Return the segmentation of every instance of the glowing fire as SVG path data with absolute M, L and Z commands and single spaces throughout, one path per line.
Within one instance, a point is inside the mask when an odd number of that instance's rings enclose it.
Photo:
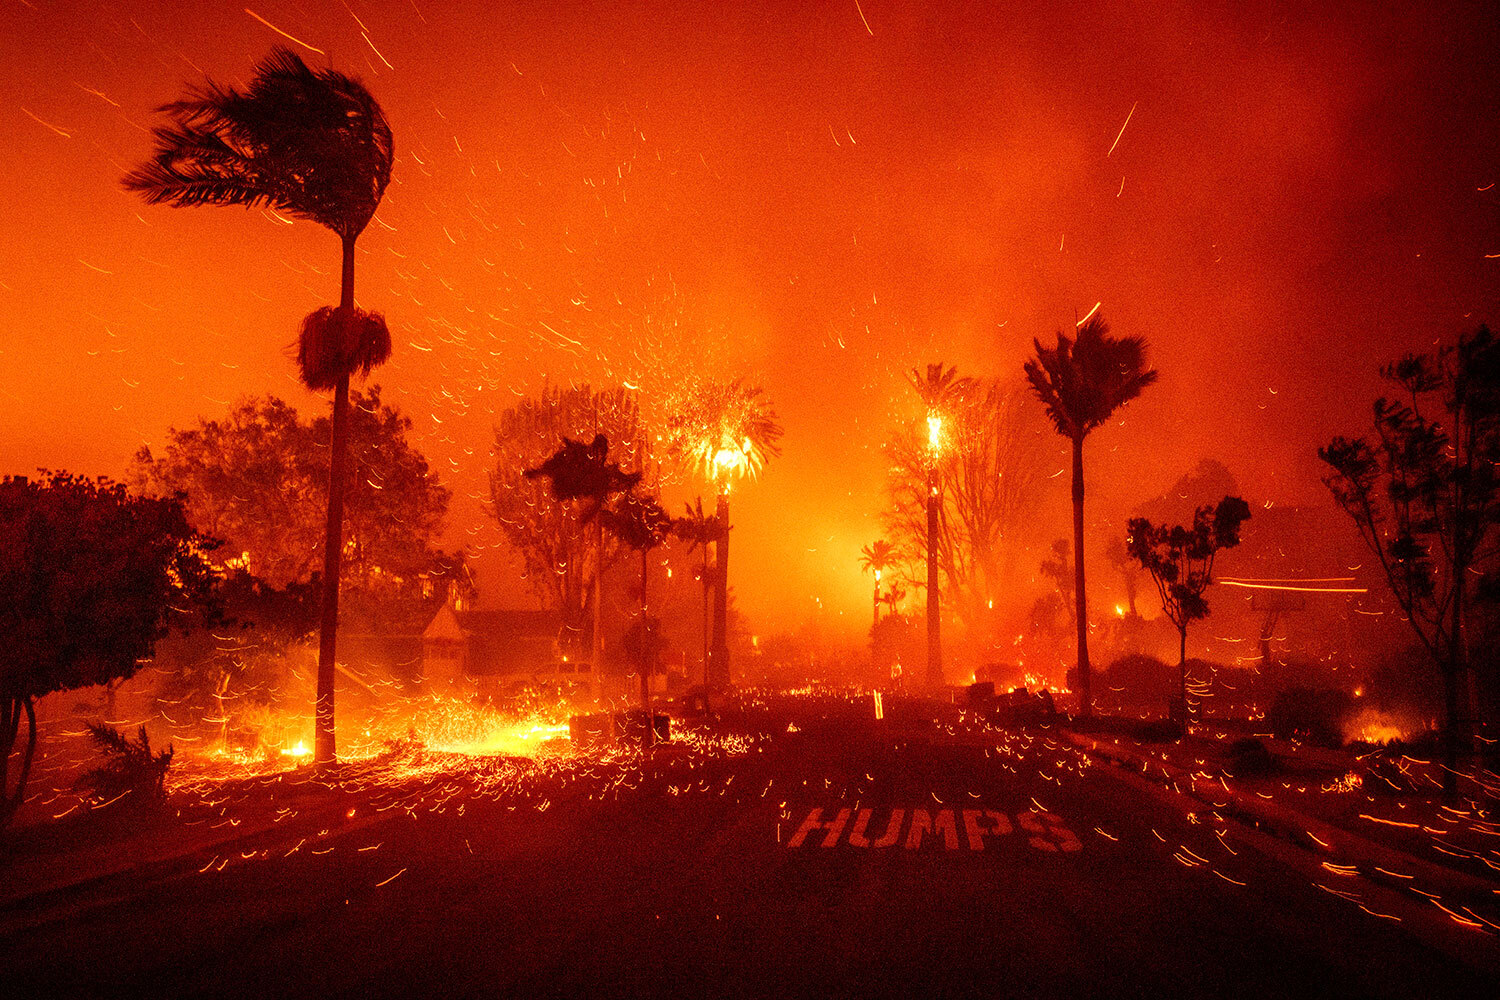
M 1358 713 L 1351 722 L 1348 731 L 1350 739 L 1375 744 L 1386 744 L 1399 740 L 1406 740 L 1409 736 L 1409 728 L 1394 716 L 1372 709 L 1367 709 Z
M 930 412 L 926 419 L 928 431 L 928 440 L 929 446 L 934 453 L 939 452 L 942 447 L 942 426 L 943 422 L 940 414 Z
M 439 742 L 430 746 L 432 750 L 478 755 L 535 756 L 541 754 L 567 752 L 572 749 L 569 741 L 569 728 L 567 724 L 547 724 L 536 721 L 496 727 L 477 741 L 464 741 L 448 744 Z

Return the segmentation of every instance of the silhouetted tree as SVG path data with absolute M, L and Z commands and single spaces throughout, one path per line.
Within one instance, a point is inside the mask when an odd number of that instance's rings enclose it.
M 1143 518 L 1132 518 L 1127 524 L 1127 551 L 1150 575 L 1156 586 L 1164 612 L 1179 632 L 1180 657 L 1179 661 L 1180 691 L 1185 719 L 1193 716 L 1188 698 L 1185 643 L 1188 624 L 1209 615 L 1209 606 L 1202 594 L 1212 582 L 1213 565 L 1218 551 L 1239 545 L 1242 522 L 1250 518 L 1250 510 L 1245 501 L 1237 497 L 1225 497 L 1216 505 L 1202 505 L 1197 509 L 1191 526 L 1155 525 Z
M 1051 439 L 1043 416 L 1021 400 L 1019 392 L 997 380 L 975 380 L 961 398 L 949 398 L 939 429 L 944 445 L 936 459 L 938 492 L 935 549 L 944 604 L 970 632 L 988 620 L 991 605 L 1013 594 L 1023 533 L 1029 530 L 1048 483 L 1045 473 Z M 886 442 L 888 504 L 883 518 L 886 532 L 899 551 L 911 554 L 916 574 L 903 562 L 897 570 L 914 587 L 926 586 L 923 571 L 927 557 L 928 470 L 934 459 L 926 416 L 904 422 Z
M 7 477 L 0 483 L 0 635 L 6 638 L 0 649 L 0 827 L 9 822 L 24 799 L 36 742 L 35 700 L 51 692 L 104 683 L 133 675 L 171 625 L 197 608 L 212 616 L 217 605 L 214 573 L 203 554 L 217 544 L 191 529 L 180 498 L 156 499 L 129 495 L 122 484 L 46 472 L 39 480 Z M 29 729 L 13 791 L 9 778 L 9 768 L 23 713 Z
M 640 671 L 642 703 L 647 719 L 646 744 L 654 743 L 654 724 L 650 699 L 649 678 L 654 669 L 658 638 L 657 620 L 650 615 L 649 594 L 649 552 L 665 541 L 672 527 L 672 519 L 660 506 L 655 497 L 638 493 L 632 490 L 621 495 L 615 504 L 601 512 L 600 517 L 606 529 L 627 546 L 640 554 L 640 594 L 638 666 Z
M 715 586 L 708 559 L 708 547 L 719 540 L 722 525 L 719 518 L 705 514 L 702 503 L 702 497 L 697 497 L 693 505 L 685 505 L 685 515 L 673 522 L 672 533 L 689 544 L 688 552 L 701 548 L 701 564 L 697 574 L 703 600 L 702 623 L 702 650 L 704 674 L 704 708 L 708 711 L 708 694 L 709 680 L 708 673 L 710 630 L 709 615 L 710 596 Z
M 716 516 L 720 528 L 715 543 L 713 638 L 711 657 L 713 684 L 726 687 L 729 682 L 728 610 L 729 492 L 733 479 L 757 476 L 767 461 L 781 454 L 778 443 L 784 432 L 776 413 L 762 389 L 737 378 L 726 382 L 704 381 L 688 389 L 667 425 L 671 454 L 717 488 Z
M 1340 506 L 1350 515 L 1380 565 L 1398 605 L 1420 641 L 1442 672 L 1445 692 L 1445 790 L 1456 790 L 1453 771 L 1469 734 L 1465 692 L 1470 666 L 1471 611 L 1476 600 L 1491 604 L 1500 594 L 1500 551 L 1495 534 L 1500 511 L 1500 341 L 1483 325 L 1475 331 L 1425 354 L 1410 354 L 1382 368 L 1382 375 L 1400 391 L 1400 399 L 1378 398 L 1373 405 L 1374 439 L 1337 437 L 1318 453 L 1333 471 L 1324 479 Z
M 888 540 L 881 539 L 862 547 L 860 561 L 861 572 L 873 573 L 874 578 L 872 627 L 879 624 L 879 611 L 881 600 L 881 583 L 884 572 L 896 564 L 896 551 Z
M 1074 340 L 1058 332 L 1056 348 L 1047 348 L 1034 339 L 1036 356 L 1023 365 L 1027 379 L 1060 434 L 1069 439 L 1072 449 L 1073 547 L 1074 554 L 1077 648 L 1081 711 L 1085 716 L 1093 711 L 1087 641 L 1087 598 L 1083 552 L 1084 499 L 1083 444 L 1086 437 L 1116 411 L 1156 381 L 1157 373 L 1145 366 L 1145 341 L 1140 337 L 1114 338 L 1102 318 L 1096 315 L 1082 323 Z
M 223 557 L 274 589 L 308 581 L 323 561 L 330 418 L 324 416 L 308 421 L 275 395 L 242 399 L 223 419 L 201 419 L 192 427 L 168 430 L 165 443 L 155 450 L 144 446 L 136 455 L 131 485 L 154 496 L 185 492 L 188 518 L 197 530 L 225 541 Z M 383 401 L 379 385 L 351 393 L 344 509 L 347 528 L 341 569 L 343 589 L 368 595 L 417 596 L 443 579 L 456 559 L 437 548 L 451 495 L 410 440 L 411 419 Z
M 357 79 L 329 69 L 312 70 L 294 52 L 278 46 L 257 68 L 248 88 L 241 90 L 208 82 L 189 90 L 187 97 L 160 107 L 171 123 L 154 129 L 155 157 L 126 176 L 123 183 L 153 204 L 267 206 L 327 227 L 339 237 L 342 247 L 341 297 L 338 308 L 322 307 L 303 320 L 297 355 L 302 382 L 315 391 L 334 389 L 317 694 L 315 761 L 323 765 L 335 761 L 334 680 L 342 531 L 349 378 L 357 371 L 364 375 L 390 357 L 391 339 L 383 317 L 357 308 L 354 299 L 355 242 L 373 217 L 389 181 L 393 159 L 393 134 L 377 101 Z
M 1071 625 L 1076 624 L 1076 600 L 1075 596 L 1076 578 L 1071 558 L 1071 546 L 1066 538 L 1055 539 L 1051 546 L 1051 557 L 1043 560 L 1039 565 L 1039 572 L 1053 583 L 1058 604 L 1063 609 L 1067 622 Z
M 538 395 L 521 400 L 499 414 L 494 428 L 493 463 L 489 478 L 491 509 L 508 543 L 521 559 L 528 582 L 543 603 L 559 612 L 567 633 L 586 650 L 592 649 L 592 624 L 602 612 L 594 594 L 602 594 L 602 574 L 616 564 L 623 550 L 615 539 L 600 536 L 592 539 L 583 515 L 590 510 L 588 504 L 554 501 L 548 485 L 524 474 L 548 459 L 565 437 L 584 441 L 603 433 L 626 463 L 644 467 L 650 460 L 635 395 L 622 388 L 596 390 L 587 384 L 568 388 L 546 385 Z M 595 667 L 600 669 L 599 650 L 592 650 Z
M 952 409 L 977 387 L 973 379 L 957 377 L 955 368 L 938 363 L 926 365 L 925 371 L 914 368 L 908 377 L 925 407 L 926 447 L 923 451 L 925 524 L 927 620 L 927 649 L 926 682 L 929 688 L 939 688 L 943 683 L 938 545 L 941 534 L 940 525 L 942 480 L 941 463 L 952 430 L 944 425 L 952 419 Z
M 879 600 L 887 606 L 887 616 L 898 614 L 899 605 L 908 594 L 899 581 L 894 581 L 886 590 Z
M 604 566 L 604 520 L 601 516 L 612 496 L 632 490 L 641 480 L 642 472 L 624 473 L 617 462 L 608 462 L 609 442 L 603 433 L 596 435 L 589 445 L 564 437 L 560 448 L 539 466 L 523 470 L 525 479 L 548 478 L 551 498 L 557 502 L 578 504 L 578 522 L 585 524 L 593 522 L 595 530 L 596 567 Z M 593 671 L 602 671 L 602 569 L 596 571 L 594 579 Z

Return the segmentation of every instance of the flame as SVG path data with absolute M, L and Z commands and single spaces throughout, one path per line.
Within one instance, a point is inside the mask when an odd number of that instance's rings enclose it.
M 936 413 L 929 413 L 926 419 L 928 430 L 928 438 L 929 446 L 934 453 L 941 451 L 943 438 L 943 421 L 941 415 Z
M 1351 739 L 1381 745 L 1396 741 L 1409 739 L 1410 728 L 1395 716 L 1373 709 L 1365 709 L 1355 715 L 1350 724 L 1346 734 Z

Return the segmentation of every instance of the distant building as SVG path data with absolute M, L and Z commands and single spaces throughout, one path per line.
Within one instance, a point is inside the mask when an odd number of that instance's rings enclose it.
M 600 678 L 589 663 L 572 660 L 562 653 L 560 638 L 563 627 L 559 614 L 549 611 L 507 610 L 457 610 L 451 601 L 442 606 L 422 634 L 422 673 L 425 685 L 435 691 L 464 687 L 484 696 L 499 698 L 514 696 L 527 686 L 555 686 L 561 691 L 580 696 L 598 696 Z

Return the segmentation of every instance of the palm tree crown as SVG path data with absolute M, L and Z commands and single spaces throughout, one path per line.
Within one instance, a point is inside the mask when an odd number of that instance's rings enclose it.
M 895 551 L 890 542 L 882 539 L 862 547 L 860 562 L 862 572 L 870 572 L 879 573 L 893 565 L 895 561 Z
M 583 519 L 590 520 L 602 510 L 611 495 L 632 491 L 642 478 L 641 472 L 623 473 L 618 463 L 608 461 L 609 445 L 606 435 L 598 434 L 589 445 L 564 436 L 560 448 L 538 467 L 524 470 L 523 476 L 528 479 L 543 477 L 550 479 L 552 496 L 559 501 L 587 499 L 593 501 L 593 506 Z
M 721 489 L 727 489 L 731 474 L 756 476 L 767 460 L 780 454 L 779 441 L 784 433 L 774 408 L 759 386 L 752 386 L 737 378 L 728 382 L 707 382 L 690 392 L 669 423 L 673 451 L 701 472 L 705 478 L 718 483 Z
M 324 306 L 309 314 L 302 321 L 297 348 L 297 360 L 301 380 L 308 388 L 317 391 L 335 389 L 341 379 L 350 377 L 357 372 L 363 377 L 390 358 L 392 350 L 391 337 L 383 314 L 352 307 L 348 309 Z
M 153 131 L 157 149 L 154 158 L 124 177 L 125 188 L 140 192 L 150 204 L 266 206 L 323 225 L 347 241 L 355 240 L 372 218 L 390 179 L 393 157 L 392 132 L 378 103 L 358 80 L 330 69 L 313 70 L 289 49 L 277 48 L 258 66 L 247 90 L 207 83 L 190 90 L 187 97 L 159 108 L 171 121 Z
M 914 368 L 907 377 L 924 404 L 931 411 L 942 410 L 964 398 L 977 384 L 973 378 L 967 377 L 959 378 L 955 367 L 937 363 L 925 365 L 925 370 Z
M 1141 337 L 1111 338 L 1107 324 L 1097 314 L 1079 327 L 1075 341 L 1058 332 L 1056 348 L 1047 348 L 1035 340 L 1036 357 L 1026 362 L 1023 370 L 1060 434 L 1079 440 L 1110 418 L 1111 414 L 1157 380 L 1157 372 L 1145 366 L 1145 342 Z

